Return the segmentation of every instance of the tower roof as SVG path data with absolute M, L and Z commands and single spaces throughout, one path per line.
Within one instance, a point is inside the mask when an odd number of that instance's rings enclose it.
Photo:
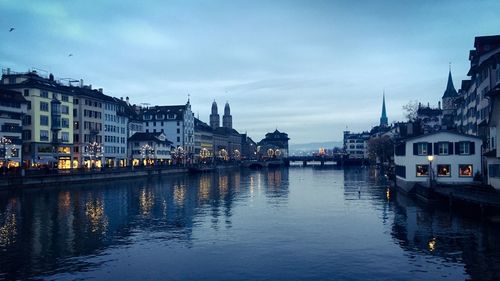
M 212 104 L 211 110 L 212 114 L 217 114 L 217 112 L 218 110 L 216 101 L 214 100 Z
M 449 73 L 447 85 L 446 89 L 443 95 L 443 98 L 451 97 L 455 97 L 459 95 L 454 87 L 452 79 L 451 71 L 450 69 Z
M 230 107 L 228 102 L 226 102 L 224 109 L 224 115 L 230 115 Z
M 385 99 L 385 91 L 383 94 L 383 98 L 382 111 L 380 121 L 380 126 L 387 126 L 388 124 L 388 120 L 386 112 Z

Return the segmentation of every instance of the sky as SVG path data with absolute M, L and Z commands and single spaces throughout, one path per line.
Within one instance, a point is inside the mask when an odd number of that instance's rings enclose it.
M 436 105 L 445 90 L 450 62 L 455 86 L 459 87 L 469 68 L 468 51 L 473 48 L 474 36 L 500 34 L 500 1 L 445 1 L 415 1 L 405 0 L 383 1 L 323 1 L 319 0 L 287 1 L 231 0 L 123 1 L 46 1 L 0 0 L 1 18 L 0 68 L 21 72 L 36 68 L 41 73 L 53 73 L 56 78 L 82 79 L 95 88 L 103 88 L 105 94 L 117 97 L 128 97 L 133 104 L 168 105 L 186 103 L 189 94 L 193 112 L 203 121 L 208 122 L 212 102 L 216 99 L 221 116 L 226 101 L 230 103 L 234 127 L 241 132 L 246 132 L 257 142 L 266 133 L 277 129 L 288 133 L 292 143 L 302 143 L 341 140 L 343 130 L 357 131 L 368 130 L 379 123 L 382 95 L 385 90 L 388 122 L 404 120 L 402 106 L 413 100 Z

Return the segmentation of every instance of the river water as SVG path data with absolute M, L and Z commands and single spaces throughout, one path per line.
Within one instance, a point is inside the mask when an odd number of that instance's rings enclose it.
M 0 279 L 87 280 L 381 280 L 500 280 L 500 227 L 463 212 L 457 213 L 445 207 L 431 207 L 420 204 L 412 199 L 388 190 L 388 184 L 373 170 L 360 168 L 343 170 L 308 167 L 291 167 L 286 169 L 230 171 L 210 174 L 172 176 L 147 180 L 141 179 L 5 192 L 0 193 Z

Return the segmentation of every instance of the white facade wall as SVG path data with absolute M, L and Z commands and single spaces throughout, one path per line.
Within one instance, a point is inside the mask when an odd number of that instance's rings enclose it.
M 473 177 L 460 177 L 458 169 L 460 164 L 468 164 L 473 166 L 473 171 L 472 175 L 482 171 L 481 164 L 481 153 L 480 155 L 482 141 L 480 139 L 464 135 L 460 135 L 446 132 L 439 132 L 407 141 L 405 147 L 405 156 L 399 156 L 395 155 L 395 165 L 404 166 L 406 167 L 406 178 L 403 178 L 397 175 L 397 179 L 409 182 L 428 182 L 430 177 L 416 177 L 416 169 L 417 165 L 428 165 L 429 163 L 426 155 L 414 155 L 413 150 L 414 143 L 420 143 L 425 142 L 429 143 L 448 142 L 460 142 L 464 141 L 469 142 L 474 142 L 475 152 L 474 154 L 466 155 L 459 155 L 455 154 L 445 155 L 437 155 L 433 150 L 434 159 L 432 163 L 433 179 L 435 179 L 437 183 L 465 183 L 473 181 Z M 451 175 L 448 177 L 437 177 L 437 165 L 441 164 L 447 164 L 451 165 Z
M 104 154 L 105 162 L 110 165 L 115 167 L 118 166 L 126 166 L 128 161 L 127 158 L 127 133 L 128 117 L 117 115 L 118 106 L 116 103 L 106 102 L 104 105 Z

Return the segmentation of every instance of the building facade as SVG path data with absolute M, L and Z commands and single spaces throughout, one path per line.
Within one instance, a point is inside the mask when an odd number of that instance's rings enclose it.
M 371 136 L 369 132 L 355 133 L 348 131 L 343 131 L 343 143 L 344 149 L 350 159 L 368 159 L 368 141 Z
M 73 157 L 71 152 L 73 148 L 73 97 L 71 92 L 60 82 L 55 80 L 53 75 L 51 74 L 46 77 L 34 71 L 23 73 L 14 73 L 9 70 L 3 72 L 1 86 L 5 89 L 9 89 L 22 92 L 24 97 L 27 101 L 27 111 L 23 119 L 23 161 L 27 167 L 37 167 L 41 165 L 47 165 L 61 169 L 70 169 Z
M 411 192 L 416 183 L 426 184 L 431 180 L 438 183 L 455 184 L 471 183 L 474 179 L 474 175 L 482 173 L 481 156 L 480 152 L 482 143 L 481 139 L 475 136 L 460 134 L 448 131 L 441 131 L 433 133 L 410 138 L 396 145 L 395 150 L 394 158 L 396 178 L 396 184 L 405 191 Z
M 148 108 L 142 110 L 142 116 L 145 132 L 153 133 L 162 132 L 165 134 L 168 139 L 172 141 L 175 147 L 181 147 L 186 154 L 187 159 L 193 159 L 195 151 L 194 138 L 194 118 L 189 100 L 185 105 L 161 106 L 156 106 Z
M 22 122 L 27 110 L 27 101 L 20 92 L 2 89 L 0 87 L 0 167 L 20 167 L 22 164 Z
M 172 147 L 172 142 L 167 139 L 165 134 L 161 132 L 152 133 L 144 132 L 140 132 L 135 134 L 128 139 L 129 153 L 129 157 L 131 160 L 133 166 L 162 165 L 170 164 Z
M 112 101 L 107 99 L 104 103 L 104 159 L 106 167 L 123 167 L 128 165 L 127 146 L 128 132 L 127 132 L 129 120 L 126 111 L 127 104 L 122 100 L 113 97 Z

